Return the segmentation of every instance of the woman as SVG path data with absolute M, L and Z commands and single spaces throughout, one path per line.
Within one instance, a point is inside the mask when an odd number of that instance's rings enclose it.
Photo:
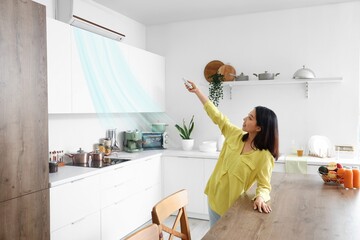
M 205 189 L 205 193 L 208 197 L 209 213 L 211 226 L 232 206 L 234 202 L 256 182 L 257 182 L 256 194 L 254 198 L 253 208 L 260 212 L 269 213 L 273 210 L 267 203 L 270 199 L 270 195 L 271 187 L 270 183 L 274 160 L 277 160 L 279 154 L 278 143 L 278 127 L 276 114 L 271 110 L 265 107 L 260 106 L 256 107 L 244 118 L 242 129 L 230 123 L 227 117 L 223 115 L 192 81 L 188 81 L 185 85 L 189 92 L 195 93 L 204 106 L 205 110 L 214 123 L 217 124 L 225 138 L 225 140 L 216 165 Z

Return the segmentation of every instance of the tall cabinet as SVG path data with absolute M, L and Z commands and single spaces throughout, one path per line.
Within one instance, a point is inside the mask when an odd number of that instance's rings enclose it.
M 25 239 L 49 239 L 49 209 L 48 170 L 48 121 L 47 88 L 46 19 L 46 11 L 45 7 L 30 0 L 0 0 L 0 122 L 0 239 L 10 240 Z

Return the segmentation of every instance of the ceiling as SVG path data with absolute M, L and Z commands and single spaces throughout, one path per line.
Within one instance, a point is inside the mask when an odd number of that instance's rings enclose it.
M 348 2 L 360 0 L 220 0 L 138 0 L 92 0 L 98 3 L 147 26 L 163 24 L 174 22 L 212 18 L 235 15 L 258 12 L 270 11 L 305 7 Z

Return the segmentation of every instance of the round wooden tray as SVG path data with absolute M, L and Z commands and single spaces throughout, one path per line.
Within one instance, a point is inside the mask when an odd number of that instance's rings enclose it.
M 234 81 L 236 73 L 236 71 L 234 67 L 230 65 L 226 64 L 224 65 L 223 65 L 219 68 L 217 72 L 220 74 L 222 74 L 224 77 L 224 81 Z
M 204 76 L 207 81 L 210 82 L 213 80 L 210 78 L 209 77 L 217 73 L 219 68 L 224 65 L 224 63 L 218 60 L 214 60 L 210 62 L 205 66 L 204 72 Z

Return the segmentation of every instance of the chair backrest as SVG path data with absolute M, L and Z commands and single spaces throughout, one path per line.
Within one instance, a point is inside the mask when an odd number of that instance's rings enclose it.
M 124 239 L 127 240 L 159 240 L 161 232 L 158 225 L 156 224 L 152 224 L 139 230 L 126 238 Z
M 191 240 L 190 230 L 189 225 L 188 219 L 186 211 L 186 206 L 188 203 L 188 195 L 187 190 L 183 189 L 183 190 L 178 191 L 163 199 L 154 206 L 152 210 L 152 219 L 153 223 L 159 225 L 161 230 L 170 234 L 168 239 L 173 239 L 174 236 L 181 239 L 186 240 Z M 173 224 L 169 227 L 165 225 L 165 220 L 167 220 L 172 214 L 176 214 L 175 220 Z M 180 231 L 178 231 L 178 226 L 180 223 Z M 161 234 L 161 240 L 163 238 Z

